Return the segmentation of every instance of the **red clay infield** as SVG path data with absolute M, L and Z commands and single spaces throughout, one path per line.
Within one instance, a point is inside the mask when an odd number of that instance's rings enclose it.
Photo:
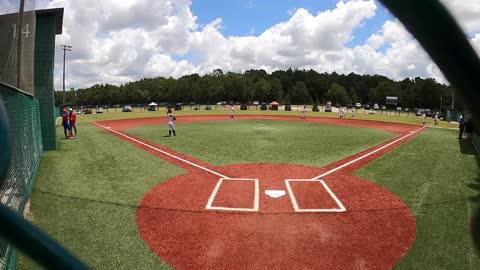
M 164 118 L 100 121 L 103 126 L 110 127 L 109 132 L 169 162 L 187 169 L 187 173 L 173 178 L 155 187 L 146 193 L 137 210 L 137 223 L 140 234 L 152 251 L 169 264 L 178 269 L 390 269 L 408 252 L 414 241 L 416 232 L 415 220 L 407 205 L 392 193 L 378 185 L 352 175 L 353 171 L 377 158 L 418 134 L 413 134 L 398 142 L 389 145 L 394 139 L 356 155 L 321 168 L 284 164 L 241 164 L 216 167 L 134 137 L 119 130 L 147 124 L 161 124 L 165 122 Z M 404 135 L 419 128 L 413 126 L 380 122 L 331 119 L 325 118 L 310 118 L 307 122 L 348 125 L 383 129 Z M 320 181 L 296 180 L 289 182 L 292 195 L 288 191 L 285 179 L 311 179 L 386 145 L 385 148 L 321 178 L 334 195 L 347 210 L 343 212 L 295 212 L 294 197 L 299 209 L 338 211 L 342 209 Z M 182 122 L 221 120 L 226 117 L 182 117 Z M 241 119 L 256 119 L 260 118 L 296 121 L 299 117 L 246 116 Z M 277 199 L 265 195 L 265 190 L 285 190 L 287 194 Z M 205 170 L 159 152 L 151 147 L 162 150 L 205 168 Z M 246 180 L 223 180 L 218 184 L 223 175 L 232 178 L 246 178 Z M 258 179 L 258 188 L 253 179 Z M 215 211 L 218 207 L 227 209 Z

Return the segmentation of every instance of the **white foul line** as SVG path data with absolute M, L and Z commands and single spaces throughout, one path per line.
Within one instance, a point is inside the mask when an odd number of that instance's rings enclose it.
M 92 123 L 105 129 L 120 135 L 129 139 L 135 142 L 145 146 L 151 149 L 171 157 L 188 164 L 208 172 L 214 174 L 223 178 L 228 178 L 228 177 L 219 173 L 209 169 L 186 160 L 164 151 L 152 146 L 138 140 L 122 133 L 115 130 L 109 127 L 107 127 L 93 121 L 92 122 Z
M 241 178 L 220 178 L 211 195 L 209 199 L 205 208 L 205 209 L 212 210 L 217 210 L 238 211 L 259 211 L 259 180 L 257 179 Z M 241 181 L 254 181 L 255 185 L 254 206 L 253 208 L 244 208 L 224 207 L 212 206 L 214 199 L 216 196 L 221 185 L 221 184 L 224 180 Z
M 348 162 L 333 169 L 311 179 L 313 180 L 317 180 L 336 171 L 345 167 L 360 160 L 373 154 L 385 148 L 414 134 L 426 128 L 426 126 L 423 127 L 418 129 L 396 140 L 389 143 L 362 156 Z

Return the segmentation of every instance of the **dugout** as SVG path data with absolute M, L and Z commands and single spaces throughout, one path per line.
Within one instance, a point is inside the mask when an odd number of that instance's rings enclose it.
M 183 104 L 181 103 L 176 103 L 174 107 L 174 109 L 175 111 L 182 110 Z

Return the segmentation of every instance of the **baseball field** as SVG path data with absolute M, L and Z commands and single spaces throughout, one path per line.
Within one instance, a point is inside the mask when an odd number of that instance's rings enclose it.
M 354 118 L 338 119 L 335 113 L 308 113 L 305 121 L 300 118 L 299 112 L 237 111 L 234 119 L 230 119 L 227 110 L 175 112 L 177 136 L 169 137 L 165 112 L 147 112 L 137 110 L 131 113 L 110 111 L 105 113 L 79 116 L 78 135 L 75 139 L 58 139 L 58 150 L 44 152 L 26 216 L 94 269 L 474 269 L 478 269 L 480 260 L 471 240 L 469 220 L 480 201 L 480 183 L 475 149 L 465 140 L 457 140 L 456 124 L 443 122 L 437 127 L 430 118 L 426 126 L 419 125 L 420 119 L 414 116 L 401 116 L 357 114 Z M 18 269 L 35 269 L 36 265 L 23 255 L 17 259 Z M 57 126 L 57 138 L 63 138 L 63 129 Z

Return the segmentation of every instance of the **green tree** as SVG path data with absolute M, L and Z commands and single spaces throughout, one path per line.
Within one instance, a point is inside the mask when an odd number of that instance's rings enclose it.
M 255 85 L 255 96 L 258 98 L 263 102 L 266 96 L 267 97 L 269 95 L 272 87 L 270 83 L 266 80 L 263 78 L 259 78 Z
M 369 100 L 372 102 L 380 104 L 385 104 L 386 100 L 386 96 L 395 96 L 400 97 L 401 91 L 400 86 L 397 84 L 393 82 L 389 81 L 381 81 L 369 94 Z M 400 100 L 397 101 L 400 102 Z
M 289 101 L 286 101 L 296 104 L 310 104 L 313 102 L 311 97 L 308 92 L 305 83 L 302 81 L 297 81 L 290 91 L 289 90 L 289 95 L 288 97 Z
M 337 83 L 332 83 L 332 84 L 326 96 L 333 104 L 339 104 L 343 106 L 345 106 L 348 98 L 348 95 L 346 89 L 341 85 Z
M 284 93 L 283 88 L 281 82 L 278 78 L 274 77 L 270 79 L 271 88 L 271 92 L 270 96 L 272 100 L 281 101 L 282 101 L 283 95 Z

